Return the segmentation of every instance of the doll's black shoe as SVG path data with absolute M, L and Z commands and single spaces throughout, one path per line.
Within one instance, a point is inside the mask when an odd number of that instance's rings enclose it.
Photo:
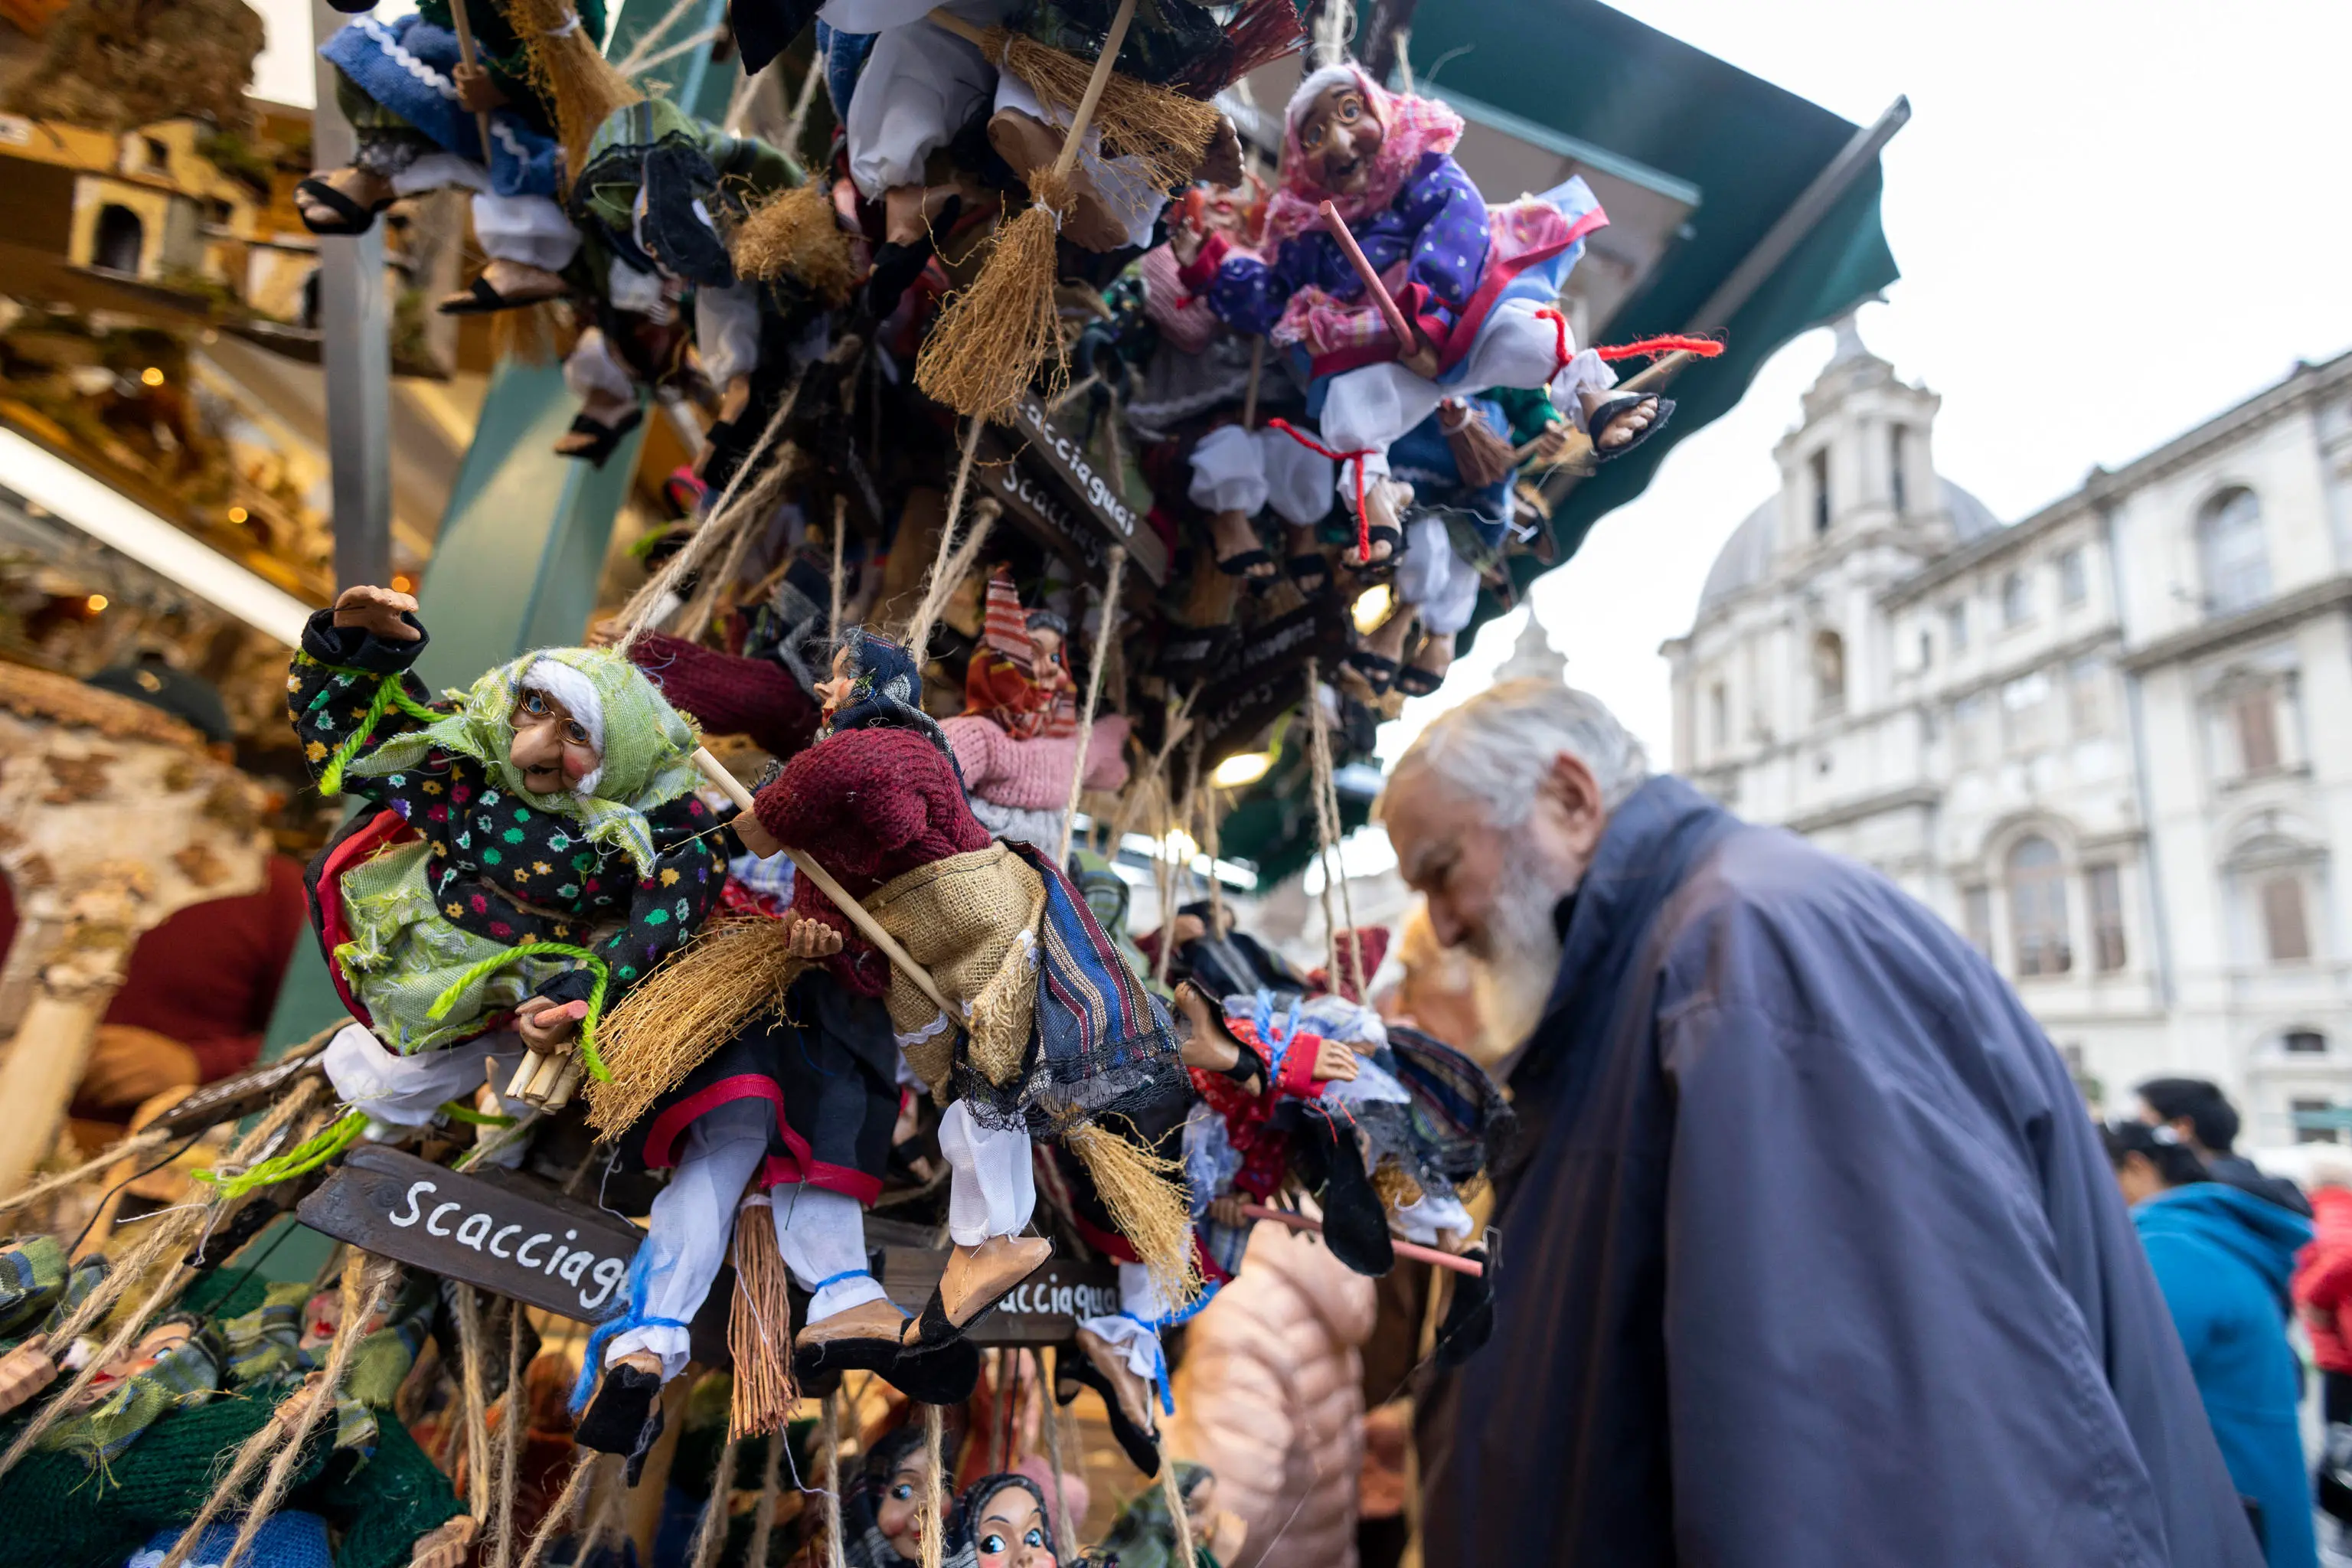
M 1612 397 L 1594 409 L 1588 419 L 1594 439 L 1594 456 L 1601 461 L 1612 460 L 1633 451 L 1666 426 L 1675 407 L 1675 401 L 1648 394 L 1633 393 Z M 1655 403 L 1649 423 L 1622 444 L 1610 448 L 1601 447 L 1599 437 L 1612 421 L 1646 403 Z
M 579 1446 L 603 1452 L 626 1456 L 625 1477 L 626 1485 L 635 1485 L 646 1456 L 663 1428 L 664 1419 L 659 1404 L 662 1377 L 623 1363 L 606 1367 L 594 1394 L 575 1426 L 574 1440 Z
M 1160 1467 L 1160 1447 L 1151 1431 L 1136 1425 L 1125 1409 L 1110 1380 L 1085 1355 L 1057 1354 L 1055 1402 L 1066 1406 L 1076 1398 L 1079 1386 L 1092 1388 L 1102 1399 L 1113 1436 L 1135 1468 L 1146 1478 L 1156 1477 Z
M 1302 1174 L 1311 1185 L 1318 1185 L 1325 1239 L 1334 1257 L 1355 1272 L 1372 1277 L 1383 1276 L 1394 1267 L 1395 1256 L 1385 1209 L 1365 1169 L 1354 1138 L 1321 1116 L 1306 1116 L 1297 1152 Z
M 1454 1279 L 1452 1300 L 1436 1338 L 1433 1357 L 1438 1368 L 1450 1370 L 1465 1363 L 1488 1341 L 1494 1328 L 1493 1278 L 1495 1266 L 1486 1248 L 1473 1248 L 1463 1256 L 1482 1264 L 1485 1272 L 1478 1276 L 1458 1275 Z

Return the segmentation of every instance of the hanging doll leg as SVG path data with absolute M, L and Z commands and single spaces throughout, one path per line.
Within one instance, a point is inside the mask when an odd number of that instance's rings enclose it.
M 1099 130 L 1090 126 L 1083 141 L 1071 184 L 1075 205 L 1062 230 L 1074 244 L 1097 252 L 1148 246 L 1167 194 L 1154 185 L 1140 159 L 1132 155 L 1104 158 Z M 1066 133 L 1069 116 L 1045 108 L 1028 85 L 1010 71 L 998 80 L 989 132 L 992 145 L 1024 180 L 1058 159 Z
M 1572 339 L 1556 314 L 1538 314 L 1543 308 L 1537 301 L 1513 298 L 1495 307 L 1463 363 L 1456 394 L 1499 386 L 1548 388 L 1554 405 L 1565 411 L 1575 428 L 1591 437 L 1596 452 L 1604 458 L 1626 452 L 1662 427 L 1673 411 L 1673 402 L 1649 394 L 1610 395 L 1617 381 L 1613 371 L 1591 348 L 1575 352 Z
M 578 252 L 582 237 L 562 207 L 549 195 L 503 195 L 478 190 L 472 199 L 474 227 L 489 264 L 467 290 L 445 297 L 436 308 L 446 314 L 477 314 L 522 307 L 563 296 L 569 289 L 559 274 Z
M 1415 613 L 1427 637 L 1422 648 L 1396 678 L 1399 689 L 1411 696 L 1427 696 L 1436 690 L 1452 661 L 1456 636 L 1470 624 L 1479 588 L 1479 574 L 1454 550 L 1447 525 L 1437 518 L 1423 516 L 1411 524 L 1409 550 L 1395 576 L 1397 598 Z
M 756 283 L 740 282 L 725 287 L 697 286 L 694 296 L 696 348 L 707 380 L 722 391 L 721 406 L 712 432 L 715 443 L 723 443 L 751 403 L 752 374 L 760 361 L 761 322 Z
M 564 360 L 563 374 L 567 388 L 583 401 L 582 410 L 553 447 L 559 456 L 583 458 L 600 468 L 627 432 L 643 420 L 635 384 L 600 329 L 592 326 L 581 333 L 571 354 Z
M 388 1141 L 437 1122 L 445 1104 L 468 1100 L 487 1081 L 499 1095 L 501 1110 L 519 1111 L 521 1104 L 506 1100 L 501 1090 L 523 1056 L 520 1039 L 509 1031 L 486 1035 L 451 1047 L 400 1056 L 384 1047 L 370 1030 L 353 1021 L 338 1032 L 322 1053 L 321 1065 L 341 1102 L 369 1115 L 371 1140 Z M 494 1156 L 494 1163 L 511 1167 L 520 1163 L 528 1143 L 519 1138 Z
M 938 1131 L 941 1152 L 951 1168 L 948 1229 L 954 1247 L 938 1289 L 903 1337 L 906 1345 L 931 1347 L 966 1328 L 1052 1256 L 1052 1244 L 1045 1238 L 1017 1234 L 1028 1224 L 1035 1204 L 1032 1140 L 1025 1130 L 988 1128 L 976 1121 L 965 1101 L 950 1106 Z
M 1159 1329 L 1171 1315 L 1171 1308 L 1153 1285 L 1149 1269 L 1137 1261 L 1118 1264 L 1120 1311 L 1081 1320 L 1076 1328 L 1077 1343 L 1085 1363 L 1070 1368 L 1074 1380 L 1095 1388 L 1103 1396 L 1116 1438 L 1137 1468 L 1148 1476 L 1156 1474 L 1159 1461 L 1156 1415 L 1174 1413 Z
M 766 1153 L 773 1109 L 761 1099 L 727 1100 L 698 1119 L 686 1134 L 668 1183 L 654 1200 L 641 1258 L 632 1266 L 632 1300 L 618 1332 L 601 1347 L 601 1377 L 574 1433 L 578 1444 L 605 1452 L 641 1457 L 659 1430 L 658 1394 L 661 1385 L 683 1369 L 690 1354 L 689 1328 L 726 1257 L 738 1202 Z
M 1219 569 L 1229 575 L 1270 578 L 1275 571 L 1273 561 L 1259 541 L 1252 520 L 1267 504 L 1269 490 L 1265 448 L 1253 432 L 1230 424 L 1208 432 L 1195 444 L 1190 460 L 1192 478 L 1188 494 L 1192 502 L 1212 513 L 1212 539 Z
M 876 248 L 865 304 L 876 318 L 888 315 L 931 255 L 933 224 L 952 221 L 952 194 L 942 194 L 936 205 L 925 183 L 925 164 L 931 154 L 945 147 L 993 91 L 997 74 L 977 47 L 926 20 L 882 29 L 867 56 L 844 121 L 851 178 L 864 198 L 885 203 L 885 243 Z M 982 26 L 996 21 L 1001 5 L 963 4 L 949 7 Z
M 1433 412 L 1444 390 L 1397 363 L 1366 365 L 1330 378 L 1319 423 L 1326 447 L 1349 456 L 1340 463 L 1336 488 L 1343 504 L 1354 514 L 1360 504 L 1370 536 L 1369 554 L 1361 565 L 1387 561 L 1403 544 L 1400 521 L 1402 508 L 1413 500 L 1412 488 L 1389 478 L 1388 447 Z
M 1316 538 L 1316 528 L 1331 510 L 1336 477 L 1334 461 L 1281 431 L 1265 426 L 1252 433 L 1267 482 L 1269 503 L 1286 529 L 1285 570 L 1304 595 L 1313 598 L 1329 585 L 1329 566 Z

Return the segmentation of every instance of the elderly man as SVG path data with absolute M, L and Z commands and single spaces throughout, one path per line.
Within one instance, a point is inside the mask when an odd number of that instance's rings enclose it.
M 2258 1567 L 2262 1557 L 2210 1431 L 2181 1349 L 2075 1089 L 2040 1030 L 1986 963 L 1935 917 L 1877 875 L 1782 832 L 1747 826 L 1675 777 L 1648 777 L 1642 748 L 1593 698 L 1546 682 L 1504 683 L 1437 721 L 1397 764 L 1380 808 L 1407 879 L 1425 895 L 1436 935 L 1496 966 L 1519 1016 L 1496 1023 L 1524 1042 L 1504 1060 L 1523 1127 L 1516 1156 L 1496 1174 L 1501 1247 L 1494 1342 L 1434 1394 L 1428 1412 L 1426 1562 L 1438 1568 L 1513 1563 L 1658 1564 Z

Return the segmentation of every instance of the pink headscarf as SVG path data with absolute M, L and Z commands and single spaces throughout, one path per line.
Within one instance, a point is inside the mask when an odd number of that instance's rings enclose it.
M 1416 96 L 1390 94 L 1352 62 L 1311 72 L 1301 83 L 1286 109 L 1280 188 L 1268 204 L 1265 244 L 1270 249 L 1294 235 L 1316 226 L 1322 201 L 1330 200 L 1342 218 L 1351 223 L 1386 209 L 1425 153 L 1452 152 L 1464 130 L 1464 120 L 1444 103 Z M 1345 195 L 1321 188 L 1308 176 L 1298 140 L 1299 125 L 1315 99 L 1333 85 L 1351 85 L 1359 90 L 1370 112 L 1382 128 L 1383 137 L 1363 190 Z

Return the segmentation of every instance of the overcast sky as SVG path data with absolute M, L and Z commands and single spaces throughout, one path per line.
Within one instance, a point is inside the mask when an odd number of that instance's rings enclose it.
M 2286 374 L 2296 358 L 2322 359 L 2352 346 L 2352 200 L 2346 195 L 2352 136 L 2352 6 L 2342 0 L 2267 0 L 2258 6 L 2169 0 L 1626 0 L 1639 19 L 1862 124 L 1906 94 L 1915 116 L 1885 153 L 1885 226 L 1904 279 L 1862 316 L 1864 339 L 1904 374 L 1941 393 L 1936 466 L 2011 521 L 2073 489 L 2095 462 L 2116 467 Z M 1657 644 L 1686 629 L 1702 578 L 1726 535 L 1778 485 L 1769 452 L 1829 353 L 1826 331 L 1799 338 L 1770 361 L 1736 410 L 1677 447 L 1643 499 L 1601 521 L 1578 557 L 1538 585 L 1532 605 L 1578 683 L 1605 698 L 1666 763 L 1670 742 L 1667 672 Z M 260 0 L 271 30 L 256 91 L 286 101 L 310 101 L 307 0 Z M 1391 757 L 1418 722 L 1483 685 L 1525 623 L 1525 611 L 1490 626 L 1439 696 L 1413 703 L 1383 741 Z M 1421 0 L 1429 7 L 1500 0 Z

